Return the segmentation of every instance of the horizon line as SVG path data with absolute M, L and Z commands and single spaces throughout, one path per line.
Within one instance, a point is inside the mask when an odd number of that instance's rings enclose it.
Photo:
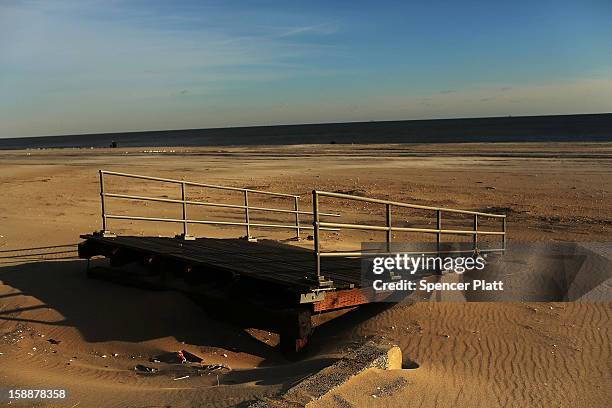
M 231 129 L 252 129 L 270 127 L 316 126 L 319 125 L 343 125 L 373 123 L 384 123 L 407 122 L 457 120 L 482 119 L 519 118 L 552 117 L 569 116 L 583 116 L 610 115 L 612 112 L 598 112 L 594 113 L 583 113 L 532 115 L 516 115 L 482 116 L 440 117 L 425 118 L 417 119 L 368 120 L 332 122 L 314 122 L 292 123 L 284 123 L 261 125 L 244 125 L 217 127 L 187 128 L 161 129 L 130 130 L 126 131 L 118 131 L 83 133 L 74 133 L 43 135 L 29 136 L 18 136 L 0 137 L 0 140 L 20 139 L 54 137 L 87 136 L 122 134 L 131 134 L 161 132 L 178 132 Z

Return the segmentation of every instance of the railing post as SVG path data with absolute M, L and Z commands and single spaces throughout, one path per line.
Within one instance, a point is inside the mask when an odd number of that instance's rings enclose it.
M 245 213 L 246 233 L 246 238 L 247 240 L 251 239 L 250 230 L 250 224 L 249 209 L 248 194 L 248 190 L 244 189 L 244 199 Z
M 181 183 L 181 187 L 182 207 L 183 227 L 183 236 L 186 237 L 187 235 L 187 210 L 186 197 L 186 193 L 185 191 L 186 187 L 185 182 Z
M 316 274 L 317 282 L 321 282 L 322 278 L 321 273 L 321 266 L 320 247 L 319 224 L 319 212 L 318 207 L 319 207 L 317 190 L 313 190 L 312 195 L 313 193 L 313 230 L 314 248 L 315 262 Z
M 386 207 L 386 225 L 387 229 L 386 234 L 386 251 L 389 252 L 391 251 L 391 246 L 390 244 L 392 239 L 391 218 L 391 206 L 387 202 Z
M 502 233 L 503 231 L 502 240 L 502 247 L 505 251 L 506 247 L 506 217 L 503 217 L 502 220 Z
M 478 232 L 477 234 L 478 228 L 478 214 L 474 214 L 473 225 L 474 234 L 473 235 L 473 249 L 475 250 L 477 249 L 478 241 Z
M 105 208 L 105 196 L 104 175 L 104 171 L 100 170 L 99 171 L 100 187 L 101 207 L 102 225 L 102 229 L 99 234 L 104 237 L 113 237 L 116 236 L 107 230 L 107 218 Z
M 101 206 L 102 224 L 102 233 L 106 232 L 106 222 L 105 203 L 105 199 L 104 180 L 103 171 L 101 170 L 99 171 L 100 187 Z
M 295 195 L 294 200 L 295 220 L 295 231 L 296 235 L 295 237 L 296 241 L 300 241 L 300 233 L 299 206 L 299 197 Z
M 442 217 L 441 210 L 437 210 L 436 213 L 437 222 L 436 224 L 436 228 L 438 231 L 436 235 L 437 249 L 438 252 L 440 252 L 441 246 L 441 232 L 440 232 L 442 225 Z
M 186 182 L 182 181 L 181 183 L 181 189 L 182 211 L 182 215 L 183 233 L 175 237 L 185 240 L 193 240 L 196 238 L 188 234 L 187 208 L 186 187 Z

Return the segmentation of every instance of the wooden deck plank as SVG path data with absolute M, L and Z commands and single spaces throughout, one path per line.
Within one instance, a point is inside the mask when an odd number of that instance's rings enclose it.
M 270 241 L 251 242 L 239 239 L 225 239 L 203 238 L 185 241 L 168 237 L 141 237 L 135 236 L 101 237 L 87 234 L 84 238 L 112 247 L 121 247 L 157 256 L 170 258 L 201 266 L 216 268 L 237 274 L 292 287 L 298 290 L 307 290 L 316 288 L 313 282 L 305 278 L 314 277 L 314 255 L 312 250 Z M 322 274 L 328 279 L 333 280 L 335 288 L 342 289 L 360 286 L 360 259 L 330 258 L 323 261 Z

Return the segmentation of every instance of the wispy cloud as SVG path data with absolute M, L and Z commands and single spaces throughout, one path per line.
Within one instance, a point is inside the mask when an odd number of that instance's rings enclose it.
M 67 122 L 83 124 L 77 116 L 88 105 L 92 115 L 102 116 L 102 111 L 129 110 L 135 113 L 165 108 L 169 113 L 183 108 L 172 100 L 177 97 L 221 98 L 225 91 L 231 95 L 236 89 L 236 83 L 252 84 L 328 75 L 330 71 L 313 62 L 335 51 L 329 44 L 309 41 L 309 37 L 331 34 L 336 29 L 329 24 L 294 25 L 289 29 L 286 21 L 277 26 L 226 9 L 210 6 L 193 14 L 177 12 L 174 8 L 167 11 L 150 8 L 135 8 L 123 1 L 66 0 L 57 2 L 35 1 L 0 3 L 0 137 L 32 133 L 55 133 L 52 129 L 27 130 L 31 123 L 27 118 L 31 113 L 57 109 L 59 100 Z M 220 24 L 226 20 L 231 20 L 231 24 Z
M 302 122 L 583 112 L 612 110 L 612 90 L 609 53 L 604 52 L 610 28 L 605 12 L 596 15 L 580 5 L 574 7 L 584 15 L 572 13 L 573 25 L 585 29 L 565 32 L 545 7 L 533 5 L 534 24 L 517 34 L 516 23 L 524 18 L 520 7 L 506 8 L 503 13 L 491 6 L 477 16 L 463 6 L 450 5 L 444 10 L 423 6 L 418 13 L 408 13 L 400 4 L 363 5 L 347 14 L 345 6 L 334 2 L 292 3 L 201 1 L 54 0 L 0 0 L 0 137 L 68 133 Z M 474 24 L 474 30 L 465 30 L 467 21 Z M 431 31 L 432 21 L 439 25 Z
M 321 24 L 319 25 L 301 26 L 288 29 L 280 33 L 277 37 L 281 38 L 294 36 L 311 34 L 312 35 L 328 35 L 333 34 L 337 32 L 337 26 L 330 25 L 326 24 Z

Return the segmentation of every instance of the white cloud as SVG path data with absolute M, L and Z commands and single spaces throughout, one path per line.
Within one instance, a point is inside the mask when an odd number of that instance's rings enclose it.
M 351 77 L 326 61 L 346 51 L 332 41 L 340 26 L 336 22 L 310 21 L 308 17 L 265 16 L 260 21 L 247 11 L 240 10 L 230 13 L 211 6 L 199 13 L 155 12 L 148 8 L 135 10 L 123 1 L 66 0 L 62 1 L 0 2 L 0 137 L 95 132 L 291 123 L 485 116 L 595 112 L 612 111 L 612 74 L 604 72 L 593 78 L 576 78 L 571 81 L 523 85 L 519 83 L 482 85 L 467 89 L 451 82 L 441 88 L 422 91 L 428 86 L 425 82 L 418 93 L 407 86 L 413 78 L 377 88 L 387 80 L 383 71 L 360 71 L 359 55 L 349 54 L 356 62 Z M 330 76 L 334 78 L 319 86 L 317 79 Z M 344 83 L 336 87 L 335 78 Z
M 500 85 L 477 86 L 471 89 L 445 93 L 435 92 L 412 95 L 408 92 L 403 94 L 375 94 L 349 98 L 341 96 L 286 106 L 263 106 L 259 109 L 250 110 L 248 115 L 243 115 L 242 122 L 255 124 L 264 112 L 269 117 L 285 117 L 285 123 L 330 122 L 380 120 L 398 120 L 432 118 L 452 118 L 469 117 L 567 114 L 603 112 L 612 112 L 612 75 L 607 79 L 579 79 L 571 81 L 559 81 L 536 85 L 513 85 L 512 87 Z
M 186 107 L 175 102 L 181 90 L 188 90 L 190 98 L 222 93 L 226 83 L 272 81 L 295 77 L 327 75 L 326 71 L 304 61 L 334 51 L 331 47 L 305 41 L 303 36 L 329 34 L 335 29 L 327 24 L 295 25 L 289 30 L 286 25 L 272 26 L 258 23 L 250 18 L 213 8 L 197 15 L 153 12 L 147 8 L 135 10 L 122 1 L 25 1 L 0 4 L 0 137 L 24 135 L 98 131 L 108 127 L 114 129 L 142 127 L 151 128 L 137 113 L 167 109 L 168 114 Z M 124 119 L 108 124 L 109 114 L 119 107 L 134 112 L 133 124 Z M 32 121 L 32 116 L 43 118 L 53 112 L 53 117 L 62 116 L 64 120 Z M 232 24 L 220 24 L 227 19 L 232 19 Z M 186 120 L 182 114 L 176 114 L 177 119 Z M 151 106 L 135 106 L 144 102 Z
M 278 35 L 279 38 L 306 34 L 325 35 L 329 35 L 335 33 L 337 30 L 337 26 L 321 24 L 319 25 L 301 26 L 287 29 L 279 34 Z

